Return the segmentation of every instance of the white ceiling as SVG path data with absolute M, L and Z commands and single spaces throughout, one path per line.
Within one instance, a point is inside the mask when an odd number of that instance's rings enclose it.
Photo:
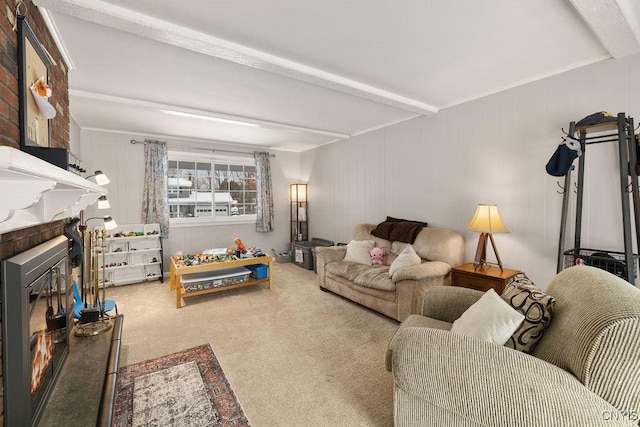
M 81 128 L 208 141 L 221 141 L 300 152 L 424 114 L 437 114 L 438 110 L 505 89 L 611 57 L 620 57 L 640 52 L 640 7 L 635 0 L 542 0 L 532 1 L 494 0 L 326 0 L 215 0 L 136 0 L 33 0 L 46 18 L 70 69 L 69 78 L 71 113 Z M 211 118 L 235 119 L 243 124 L 216 121 Z

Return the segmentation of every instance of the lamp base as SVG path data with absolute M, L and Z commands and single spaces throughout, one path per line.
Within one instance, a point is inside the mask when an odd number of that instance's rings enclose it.
M 474 270 L 478 270 L 484 265 L 495 265 L 499 267 L 502 273 L 504 271 L 493 237 L 491 233 L 481 233 L 479 237 L 476 253 L 474 261 Z M 488 239 L 490 240 L 495 254 L 496 255 L 497 263 L 488 262 L 486 259 L 486 248 Z

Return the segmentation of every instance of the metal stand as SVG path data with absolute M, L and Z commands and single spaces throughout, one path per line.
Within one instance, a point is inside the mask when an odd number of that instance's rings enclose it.
M 113 325 L 110 318 L 104 318 L 94 322 L 84 323 L 78 323 L 75 328 L 74 335 L 80 337 L 85 337 L 94 336 L 107 331 L 111 329 Z
M 633 254 L 633 244 L 631 226 L 631 196 L 633 201 L 636 247 L 640 247 L 640 199 L 638 187 L 638 172 L 636 168 L 637 157 L 636 142 L 634 132 L 634 123 L 631 117 L 625 117 L 625 113 L 619 113 L 614 121 L 576 128 L 575 123 L 571 121 L 568 136 L 573 139 L 580 141 L 582 147 L 593 144 L 609 142 L 618 142 L 621 204 L 623 226 L 624 252 L 601 251 L 581 248 L 581 238 L 583 195 L 586 149 L 580 157 L 578 164 L 576 189 L 577 194 L 574 239 L 574 248 L 568 251 L 564 250 L 568 207 L 570 194 L 571 170 L 565 176 L 558 251 L 557 272 L 561 271 L 565 265 L 563 261 L 567 255 L 571 259 L 600 267 L 615 273 L 632 284 L 634 284 L 637 255 Z M 609 261 L 613 266 L 604 265 Z M 574 137 L 577 131 L 578 138 Z M 629 176 L 631 181 L 629 185 Z
M 84 337 L 93 336 L 107 331 L 111 329 L 112 325 L 110 318 L 104 311 L 104 302 L 106 301 L 105 290 L 106 285 L 103 284 L 102 293 L 102 298 L 100 298 L 99 257 L 102 257 L 103 278 L 105 277 L 104 268 L 105 270 L 106 231 L 89 231 L 83 230 L 83 236 L 84 248 L 82 297 L 85 307 L 81 312 L 81 317 L 75 328 L 74 334 L 79 337 Z
M 493 233 L 480 233 L 479 239 L 476 253 L 474 261 L 474 270 L 478 270 L 484 265 L 495 265 L 499 267 L 502 273 L 504 270 L 492 234 Z M 497 261 L 497 263 L 488 262 L 486 259 L 486 254 L 487 240 L 490 239 Z

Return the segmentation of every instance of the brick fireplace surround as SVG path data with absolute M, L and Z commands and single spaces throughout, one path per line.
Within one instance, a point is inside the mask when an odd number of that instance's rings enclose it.
M 12 24 L 6 14 L 8 10 L 15 11 L 15 0 L 1 0 L 0 13 L 0 145 L 19 148 L 19 115 L 17 41 L 17 32 L 13 31 Z M 37 8 L 29 1 L 20 10 L 25 12 L 26 20 L 38 39 L 52 56 L 57 64 L 50 68 L 50 84 L 53 94 L 50 101 L 57 111 L 56 117 L 49 122 L 51 131 L 51 147 L 69 148 L 70 124 L 68 86 L 68 76 L 66 66 Z M 0 234 L 0 260 L 7 259 L 63 233 L 64 220 Z M 4 392 L 0 375 L 0 427 L 4 426 L 4 410 L 2 406 Z

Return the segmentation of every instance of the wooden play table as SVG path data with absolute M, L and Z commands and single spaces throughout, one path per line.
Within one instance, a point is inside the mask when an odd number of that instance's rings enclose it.
M 224 291 L 237 288 L 268 283 L 268 289 L 272 290 L 272 280 L 271 276 L 273 257 L 269 255 L 268 256 L 217 262 L 213 262 L 189 266 L 177 266 L 173 255 L 170 260 L 170 290 L 176 292 L 176 308 L 182 308 L 182 298 Z M 268 266 L 267 277 L 260 279 L 251 279 L 247 281 L 200 290 L 186 292 L 182 284 L 182 276 L 190 274 L 235 268 L 260 264 L 265 264 Z

